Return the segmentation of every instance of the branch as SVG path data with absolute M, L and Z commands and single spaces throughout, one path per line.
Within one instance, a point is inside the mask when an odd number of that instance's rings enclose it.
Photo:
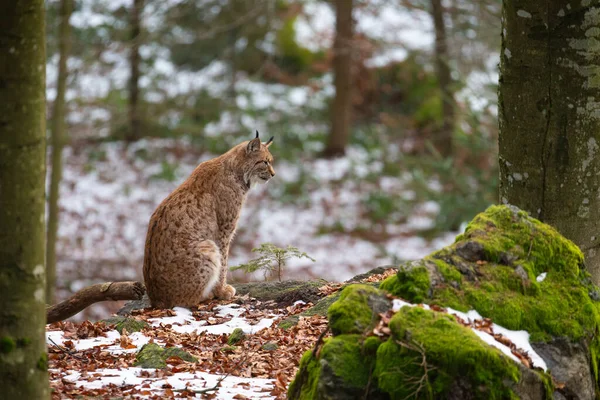
M 77 292 L 69 298 L 55 305 L 47 307 L 47 324 L 64 320 L 78 313 L 84 309 L 95 303 L 103 301 L 132 300 L 138 300 L 142 298 L 145 292 L 145 287 L 141 282 L 133 281 L 128 281 L 124 282 L 109 282 L 96 284 L 82 289 Z

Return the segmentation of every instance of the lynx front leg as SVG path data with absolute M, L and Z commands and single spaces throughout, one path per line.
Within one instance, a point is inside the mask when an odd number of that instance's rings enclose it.
M 228 262 L 227 264 L 229 248 L 229 242 L 221 247 L 221 266 L 219 278 L 214 288 L 213 293 L 215 297 L 221 299 L 228 300 L 232 299 L 235 295 L 236 291 L 234 287 L 226 283 L 226 279 L 228 270 Z

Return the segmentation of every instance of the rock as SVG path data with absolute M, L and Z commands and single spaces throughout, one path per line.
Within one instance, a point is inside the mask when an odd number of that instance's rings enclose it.
M 581 343 L 574 343 L 566 338 L 560 337 L 545 343 L 544 342 L 532 343 L 532 347 L 545 361 L 552 374 L 555 382 L 565 384 L 565 388 L 561 391 L 561 395 L 569 399 L 574 400 L 592 399 L 596 398 L 594 373 L 590 367 L 590 359 L 589 361 L 590 350 Z
M 302 281 L 292 280 L 265 282 L 238 283 L 233 285 L 236 289 L 237 295 L 243 295 L 247 294 L 262 301 L 274 300 L 280 306 L 288 306 L 299 300 L 315 303 L 324 296 L 319 292 L 319 288 L 328 283 L 327 281 L 318 279 L 320 280 Z
M 268 351 L 274 351 L 278 349 L 279 347 L 277 343 L 273 342 L 267 342 L 261 346 L 262 349 Z
M 362 284 L 357 284 L 346 287 L 341 293 L 339 299 L 329 307 L 328 313 L 329 325 L 334 335 L 345 333 L 349 334 L 354 333 L 361 334 L 372 328 L 377 321 L 373 316 L 387 311 L 391 306 L 391 302 L 383 292 L 371 286 Z
M 519 276 L 522 280 L 526 281 L 530 281 L 529 277 L 527 273 L 524 268 L 520 265 L 515 268 L 515 274 Z
M 467 261 L 474 262 L 478 261 L 485 260 L 485 254 L 484 247 L 481 243 L 474 241 L 468 241 L 460 243 L 456 247 L 456 253 L 461 257 Z
M 294 326 L 298 323 L 300 316 L 304 317 L 308 317 L 316 315 L 326 316 L 329 308 L 340 296 L 340 291 L 332 294 L 319 300 L 313 307 L 311 307 L 299 314 L 288 317 L 279 323 L 277 327 L 284 329 L 288 329 Z
M 136 310 L 140 310 L 151 307 L 150 300 L 145 293 L 141 300 L 135 300 L 127 302 L 117 313 L 117 315 L 122 316 L 127 316 L 131 315 L 132 311 Z
M 398 266 L 389 265 L 385 266 L 382 266 L 374 268 L 369 271 L 368 272 L 357 275 L 350 279 L 345 282 L 349 283 L 357 283 L 374 275 L 376 275 L 383 274 L 386 270 L 391 269 L 396 269 L 397 267 Z
M 536 400 L 550 398 L 554 392 L 554 398 L 587 399 L 600 395 L 596 383 L 600 350 L 600 308 L 594 294 L 598 292 L 585 268 L 581 251 L 551 227 L 513 206 L 493 206 L 474 218 L 453 244 L 422 259 L 400 265 L 397 274 L 381 282 L 380 289 L 413 303 L 424 303 L 463 311 L 476 310 L 483 316 L 508 329 L 529 331 L 531 344 L 545 361 L 559 386 L 555 392 L 550 375 L 514 362 L 484 342 L 445 313 L 405 307 L 395 314 L 389 323 L 390 337 L 381 339 L 368 334 L 377 323 L 385 302 L 380 301 L 375 308 L 369 298 L 384 298 L 384 294 L 372 292 L 360 285 L 346 287 L 341 298 L 329 308 L 329 316 L 333 334 L 314 355 L 311 350 L 303 356 L 298 373 L 288 392 L 290 399 L 331 398 L 403 398 L 411 393 L 407 382 L 423 382 L 424 369 L 420 367 L 423 354 L 431 367 L 424 385 L 423 398 L 458 399 L 516 398 Z M 547 277 L 540 283 L 535 278 L 544 272 Z
M 139 332 L 144 328 L 150 326 L 147 322 L 133 318 L 129 317 L 116 316 L 103 320 L 107 325 L 115 325 L 115 329 L 121 334 L 124 328 L 128 333 Z
M 228 345 L 232 346 L 235 345 L 245 338 L 246 334 L 244 332 L 241 328 L 235 328 L 229 336 L 229 337 L 227 341 Z
M 499 351 L 485 343 L 468 328 L 461 325 L 451 316 L 417 307 L 404 307 L 394 315 L 389 323 L 390 337 L 367 336 L 361 326 L 375 326 L 379 321 L 379 316 L 392 306 L 389 302 L 371 300 L 386 298 L 385 292 L 360 285 L 353 285 L 346 288 L 337 302 L 332 305 L 329 313 L 334 337 L 325 340 L 321 349 L 314 356 L 312 350 L 307 351 L 302 358 L 298 373 L 288 392 L 288 399 L 352 399 L 357 398 L 384 399 L 424 398 L 447 399 L 504 399 L 517 398 L 539 400 L 545 399 L 548 385 L 540 374 L 514 362 Z M 361 322 L 357 325 L 348 322 L 353 317 L 358 317 Z M 368 318 L 363 314 L 369 312 Z
M 197 362 L 198 360 L 187 352 L 177 347 L 164 348 L 154 343 L 148 343 L 139 350 L 136 356 L 136 361 L 133 366 L 144 368 L 154 368 L 158 369 L 167 367 L 166 360 L 170 357 L 178 357 L 187 362 Z

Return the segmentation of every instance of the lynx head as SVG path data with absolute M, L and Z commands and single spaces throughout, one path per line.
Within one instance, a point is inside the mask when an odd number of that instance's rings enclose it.
M 249 188 L 256 183 L 265 183 L 275 176 L 275 172 L 272 165 L 273 161 L 273 157 L 268 149 L 273 142 L 273 136 L 265 143 L 261 143 L 258 131 L 256 131 L 256 137 L 252 140 L 242 144 L 244 155 L 242 165 L 244 181 Z

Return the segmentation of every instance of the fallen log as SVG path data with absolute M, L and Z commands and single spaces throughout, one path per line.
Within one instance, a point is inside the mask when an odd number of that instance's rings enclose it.
M 109 282 L 96 284 L 82 289 L 67 299 L 55 305 L 47 306 L 47 324 L 64 320 L 76 314 L 95 303 L 103 301 L 132 300 L 141 300 L 145 292 L 145 287 L 142 282 L 134 281 L 127 281 L 123 282 Z

